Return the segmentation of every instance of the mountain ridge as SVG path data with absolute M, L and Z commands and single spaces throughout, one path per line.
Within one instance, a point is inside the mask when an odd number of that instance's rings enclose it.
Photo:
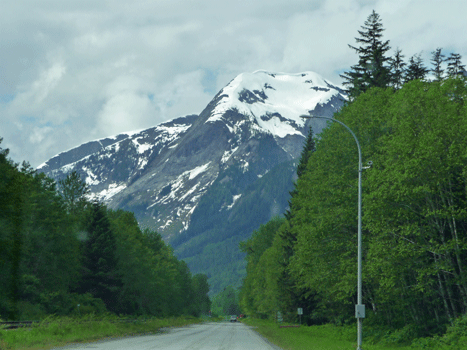
M 326 124 L 322 119 L 308 120 L 299 117 L 304 114 L 331 116 L 341 107 L 346 98 L 342 89 L 312 72 L 291 74 L 257 71 L 252 73 L 242 73 L 219 91 L 201 113 L 179 117 L 144 130 L 122 134 L 89 142 L 53 157 L 37 169 L 57 180 L 74 170 L 78 172 L 90 187 L 92 196 L 107 203 L 108 207 L 133 211 L 141 225 L 154 229 L 173 245 L 175 253 L 186 258 L 192 272 L 210 272 L 199 266 L 205 266 L 206 250 L 214 240 L 229 254 L 235 257 L 234 261 L 222 260 L 221 266 L 237 265 L 234 275 L 241 275 L 242 264 L 238 259 L 238 239 L 244 239 L 273 215 L 280 215 L 286 209 L 288 192 L 293 184 L 295 172 L 292 164 L 301 152 L 310 125 L 317 135 Z M 276 175 L 268 177 L 270 183 L 277 183 L 277 194 L 257 194 L 261 205 L 271 208 L 258 208 L 248 194 L 265 185 L 261 179 L 274 169 Z M 211 275 L 211 282 L 217 289 L 227 282 L 221 282 L 218 275 Z M 248 217 L 248 226 L 242 227 L 238 209 L 245 211 L 244 217 Z M 223 247 L 221 242 L 232 242 Z M 268 191 L 274 192 L 276 188 L 270 187 Z M 257 217 L 249 217 L 257 211 Z

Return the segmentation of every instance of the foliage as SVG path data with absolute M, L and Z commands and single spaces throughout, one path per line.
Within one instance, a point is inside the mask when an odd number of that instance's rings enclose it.
M 279 266 L 277 259 L 270 257 L 271 253 L 273 256 L 272 243 L 277 231 L 285 219 L 276 217 L 265 225 L 261 225 L 259 229 L 252 234 L 251 238 L 240 244 L 241 250 L 247 254 L 247 276 L 244 280 L 240 296 L 240 304 L 244 313 L 258 317 L 264 317 L 271 316 L 277 309 L 277 302 L 276 298 L 277 292 L 277 274 Z M 269 263 L 276 264 L 270 267 Z
M 186 315 L 198 316 L 209 311 L 208 285 L 206 276 L 200 275 L 192 276 L 185 262 L 179 261 L 158 233 L 148 230 L 142 231 L 132 213 L 121 210 L 113 211 L 100 202 L 90 202 L 87 198 L 88 188 L 74 172 L 57 185 L 43 174 L 35 172 L 26 162 L 20 167 L 8 159 L 8 150 L 0 150 L 0 277 L 0 317 L 7 319 L 39 319 L 51 314 L 60 315 L 101 314 L 108 311 L 120 314 L 165 316 Z
M 356 39 L 360 47 L 349 46 L 358 53 L 360 62 L 342 75 L 350 95 L 350 102 L 334 116 L 351 128 L 358 137 L 364 157 L 373 161 L 375 168 L 363 172 L 364 302 L 367 306 L 366 328 L 368 337 L 381 343 L 417 344 L 428 347 L 458 332 L 447 326 L 459 323 L 459 317 L 467 313 L 467 210 L 467 154 L 464 146 L 467 142 L 467 85 L 460 55 L 452 53 L 446 61 L 440 48 L 432 52 L 433 80 L 427 79 L 428 71 L 419 55 L 411 56 L 408 66 L 403 60 L 402 50 L 397 49 L 393 58 L 385 57 L 390 41 L 382 41 L 383 28 L 379 16 L 373 10 Z M 301 306 L 305 310 L 304 320 L 309 324 L 333 323 L 338 324 L 354 323 L 354 307 L 356 303 L 357 189 L 357 154 L 354 141 L 343 127 L 334 122 L 320 136 L 316 143 L 316 151 L 300 167 L 299 177 L 291 194 L 290 207 L 281 226 L 261 230 L 240 246 L 247 254 L 247 275 L 242 286 L 241 305 L 244 311 L 259 317 L 272 317 L 279 309 L 288 321 L 297 321 L 296 308 Z M 268 242 L 260 252 L 244 249 L 256 242 Z
M 212 307 L 212 314 L 216 316 L 236 315 L 240 315 L 240 309 L 238 299 L 238 292 L 231 286 L 229 286 L 219 293 L 213 298 Z
M 459 77 L 430 82 L 417 80 L 406 83 L 400 90 L 372 88 L 353 101 L 334 116 L 347 125 L 358 137 L 365 160 L 373 160 L 374 167 L 363 172 L 363 220 L 364 256 L 363 295 L 367 310 L 365 325 L 379 342 L 409 344 L 413 339 L 443 334 L 448 326 L 462 321 L 454 321 L 467 313 L 467 210 L 467 153 L 464 146 L 467 142 L 467 81 Z M 254 233 L 241 247 L 247 254 L 247 276 L 242 287 L 241 304 L 243 311 L 259 317 L 272 317 L 278 309 L 296 323 L 296 308 L 304 302 L 307 323 L 331 322 L 337 324 L 354 323 L 354 306 L 356 302 L 357 220 L 357 197 L 358 159 L 354 140 L 343 127 L 335 123 L 324 130 L 316 145 L 316 151 L 308 160 L 306 170 L 297 180 L 290 206 L 290 211 L 282 222 L 270 222 Z
M 82 181 L 80 175 L 75 171 L 74 171 L 67 175 L 65 179 L 59 180 L 58 184 L 59 190 L 58 190 L 62 197 L 66 207 L 69 213 L 75 214 L 81 210 L 86 204 L 86 195 L 90 193 L 89 188 L 86 183 Z

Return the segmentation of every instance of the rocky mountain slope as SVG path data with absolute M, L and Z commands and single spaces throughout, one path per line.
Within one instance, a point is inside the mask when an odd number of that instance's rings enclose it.
M 346 97 L 342 90 L 315 73 L 287 74 L 258 71 L 239 75 L 220 91 L 200 114 L 181 117 L 138 132 L 128 133 L 90 142 L 57 155 L 37 169 L 58 180 L 74 170 L 80 173 L 90 187 L 92 195 L 104 201 L 112 208 L 120 208 L 133 211 L 141 225 L 157 230 L 174 248 L 177 255 L 187 261 L 193 273 L 202 272 L 209 274 L 212 291 L 216 291 L 228 284 L 240 284 L 244 271 L 242 255 L 238 250 L 238 242 L 247 238 L 261 224 L 285 211 L 295 172 L 294 162 L 299 156 L 310 124 L 317 135 L 326 125 L 325 121 L 299 118 L 304 114 L 330 116 L 341 107 Z

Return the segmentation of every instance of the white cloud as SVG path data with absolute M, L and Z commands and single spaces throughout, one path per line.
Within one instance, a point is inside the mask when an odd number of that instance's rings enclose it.
M 49 67 L 41 71 L 38 78 L 28 84 L 18 87 L 19 92 L 17 94 L 10 107 L 16 114 L 22 114 L 33 113 L 37 111 L 37 109 L 44 105 L 44 100 L 52 93 L 53 93 L 66 71 L 66 67 L 62 61 L 55 62 Z
M 40 128 L 38 127 L 34 127 L 31 134 L 30 133 L 29 141 L 33 144 L 37 144 L 43 142 L 43 141 L 53 129 L 54 128 L 48 127 L 44 127 Z
M 96 129 L 94 130 L 95 137 L 102 137 L 103 134 L 112 135 L 127 131 L 132 131 L 136 125 L 140 125 L 149 115 L 154 115 L 154 111 L 148 97 L 143 96 L 130 92 L 124 92 L 112 96 L 103 106 L 102 110 L 98 113 Z

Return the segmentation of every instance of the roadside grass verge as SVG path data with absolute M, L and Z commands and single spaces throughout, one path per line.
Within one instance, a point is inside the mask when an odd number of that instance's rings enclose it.
M 298 328 L 279 328 L 279 325 L 273 321 L 247 318 L 241 321 L 244 323 L 255 328 L 256 331 L 273 343 L 285 350 L 349 350 L 358 348 L 356 339 L 357 327 L 335 326 L 330 324 L 318 326 L 302 326 Z M 364 337 L 362 347 L 366 350 L 405 350 L 414 349 L 408 346 L 372 344 L 371 339 L 366 342 Z
M 34 325 L 30 328 L 21 328 L 13 330 L 0 329 L 0 350 L 29 350 L 50 349 L 74 343 L 90 342 L 107 338 L 114 338 L 147 334 L 153 334 L 159 332 L 161 328 L 170 327 L 178 327 L 196 323 L 202 323 L 201 319 L 193 317 L 178 317 L 162 319 L 152 318 L 127 319 L 114 316 L 98 317 L 89 316 L 81 318 L 50 317 Z

